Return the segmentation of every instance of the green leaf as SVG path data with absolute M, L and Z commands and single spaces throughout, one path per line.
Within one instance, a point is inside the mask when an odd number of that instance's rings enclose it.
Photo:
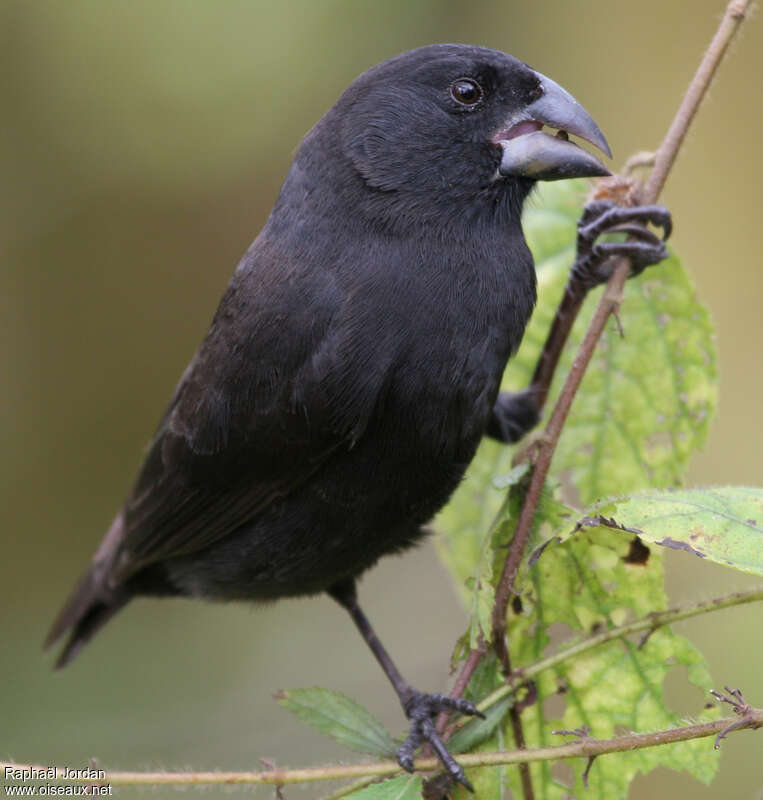
M 509 494 L 505 494 L 505 500 L 491 521 L 486 521 L 484 513 L 474 513 L 480 506 L 448 506 L 464 513 L 462 524 L 455 523 L 449 526 L 451 532 L 450 543 L 463 551 L 464 555 L 452 557 L 448 550 L 442 551 L 447 560 L 450 556 L 450 566 L 462 579 L 465 589 L 464 596 L 470 608 L 470 626 L 464 639 L 459 642 L 458 650 L 475 649 L 481 637 L 487 643 L 491 638 L 491 617 L 495 596 L 495 585 L 500 574 L 500 564 L 505 557 L 506 548 L 513 529 L 511 522 L 511 502 Z M 523 479 L 528 471 L 528 464 L 522 464 L 496 479 L 502 490 L 513 486 Z M 478 527 L 485 523 L 479 548 L 476 548 Z M 500 500 L 501 494 L 494 490 L 493 497 Z M 478 480 L 484 480 L 487 476 L 482 474 Z M 487 503 L 486 508 L 492 508 L 492 504 Z M 480 491 L 480 502 L 484 498 Z
M 514 526 L 525 494 L 528 465 L 522 464 L 497 480 L 510 488 L 481 542 L 479 552 L 473 547 L 476 540 L 475 517 L 466 511 L 460 521 L 457 514 L 464 510 L 461 506 L 451 503 L 442 518 L 451 525 L 446 529 L 446 537 L 439 542 L 441 553 L 453 572 L 463 580 L 464 598 L 470 610 L 470 624 L 466 634 L 457 644 L 456 653 L 461 657 L 466 650 L 477 648 L 481 638 L 486 644 L 492 640 L 492 610 L 495 598 L 495 587 L 500 577 L 508 548 L 514 532 Z M 568 520 L 577 518 L 575 510 L 558 501 L 553 495 L 553 490 L 545 487 L 533 523 L 530 541 L 536 543 L 561 530 Z M 493 504 L 488 500 L 482 499 L 491 509 Z M 501 495 L 494 491 L 492 495 Z
M 471 743 L 465 743 L 464 739 L 473 735 L 478 724 L 484 722 L 473 718 L 448 741 L 447 745 L 451 752 L 493 752 L 507 749 L 502 721 L 514 698 L 507 698 L 508 702 L 503 710 L 504 701 L 494 704 L 500 708 L 491 707 L 485 714 L 491 722 L 498 717 L 497 724 L 492 726 L 492 732 L 486 739 L 476 735 Z M 456 800 L 500 800 L 508 796 L 507 772 L 517 769 L 512 765 L 504 765 L 494 768 L 472 768 L 465 771 L 475 790 L 474 796 L 460 785 L 455 787 L 452 798 Z M 505 685 L 505 679 L 495 653 L 489 650 L 479 663 L 463 695 L 476 704 L 499 687 Z M 471 732 L 465 732 L 468 726 Z
M 374 783 L 362 789 L 346 796 L 355 800 L 420 800 L 422 793 L 422 778 L 416 775 L 404 775 L 387 779 L 378 783 Z
M 552 474 L 568 473 L 583 502 L 651 487 L 669 487 L 682 482 L 690 454 L 704 442 L 717 399 L 716 352 L 708 311 L 698 302 L 691 282 L 674 254 L 667 260 L 647 270 L 627 283 L 619 316 L 625 335 L 622 339 L 615 320 L 611 318 L 578 391 L 553 462 Z M 539 302 L 517 356 L 510 362 L 504 379 L 508 388 L 521 389 L 527 387 L 573 261 L 579 200 L 587 184 L 579 182 L 563 182 L 543 187 L 542 208 L 529 208 L 522 223 L 535 256 L 539 282 Z M 587 299 L 560 362 L 547 407 L 552 408 L 603 289 L 598 289 Z
M 707 310 L 697 301 L 692 283 L 674 255 L 628 282 L 619 315 L 626 337 L 621 340 L 615 320 L 611 320 L 578 392 L 555 455 L 551 474 L 573 489 L 585 505 L 606 496 L 621 495 L 645 488 L 674 486 L 682 481 L 690 454 L 703 443 L 717 403 L 715 339 Z M 517 355 L 508 363 L 503 389 L 522 390 L 529 383 L 575 256 L 576 225 L 589 184 L 583 180 L 543 184 L 533 205 L 526 210 L 522 224 L 535 259 L 538 278 L 538 303 Z M 512 470 L 513 448 L 484 439 L 460 487 L 434 524 L 444 534 L 436 540 L 442 556 L 461 586 L 476 573 L 484 554 L 485 535 L 503 503 L 503 494 L 490 484 Z M 586 301 L 563 354 L 548 398 L 547 409 L 552 409 L 602 290 L 597 290 Z
M 660 554 L 652 550 L 644 563 L 629 560 L 630 537 L 605 528 L 585 529 L 563 542 L 547 547 L 534 565 L 528 568 L 523 586 L 521 614 L 510 615 L 509 628 L 510 651 L 515 665 L 519 667 L 539 661 L 562 647 L 567 648 L 596 631 L 621 625 L 632 619 L 667 607 Z M 666 627 L 658 629 L 643 642 L 628 639 L 612 641 L 540 674 L 536 682 L 538 702 L 521 713 L 527 746 L 546 746 L 561 743 L 550 731 L 557 728 L 574 729 L 586 724 L 595 738 L 607 738 L 621 731 L 645 731 L 670 728 L 682 723 L 683 715 L 669 709 L 663 695 L 664 682 L 671 671 L 682 666 L 689 680 L 704 691 L 696 693 L 695 706 L 683 711 L 696 712 L 703 708 L 706 691 L 713 685 L 701 654 L 685 639 Z M 598 758 L 589 775 L 590 789 L 584 793 L 582 784 L 583 760 L 569 762 L 575 780 L 570 784 L 550 763 L 531 766 L 537 797 L 549 800 L 573 795 L 600 799 L 626 796 L 629 783 L 638 772 L 646 773 L 658 766 L 686 770 L 704 782 L 712 779 L 718 761 L 707 741 L 699 740 Z M 508 773 L 513 786 L 518 786 L 515 775 Z M 511 731 L 507 726 L 506 735 L 510 742 Z M 556 634 L 552 643 L 550 629 Z
M 454 787 L 451 800 L 504 800 L 509 797 L 521 798 L 523 794 L 509 794 L 509 788 L 510 782 L 508 777 L 510 773 L 515 773 L 518 768 L 514 765 L 504 765 L 492 768 L 472 768 L 466 770 L 467 777 L 475 789 L 473 794 L 459 784 Z M 502 728 L 498 727 L 493 736 L 475 747 L 473 752 L 493 752 L 507 749 L 507 745 Z
M 511 449 L 486 439 L 480 445 L 477 454 L 450 503 L 440 513 L 435 522 L 435 528 L 443 534 L 435 539 L 441 556 L 455 577 L 465 603 L 470 604 L 473 586 L 467 587 L 466 582 L 478 573 L 478 566 L 485 556 L 486 537 L 492 536 L 492 526 L 504 500 L 506 492 L 492 487 L 493 477 L 508 473 L 511 467 Z
M 497 489 L 506 489 L 516 484 L 528 473 L 531 465 L 527 462 L 523 462 L 512 468 L 506 475 L 498 476 L 492 480 L 492 485 Z
M 711 324 L 676 256 L 628 282 L 619 317 L 626 335 L 621 339 L 615 320 L 610 322 L 578 392 L 557 449 L 531 533 L 528 553 L 558 533 L 569 510 L 554 497 L 554 481 L 564 486 L 566 494 L 588 504 L 601 497 L 621 495 L 649 487 L 672 487 L 681 482 L 691 453 L 703 443 L 716 403 L 715 349 Z M 667 607 L 660 554 L 653 547 L 646 560 L 628 557 L 633 536 L 599 528 L 585 531 L 545 549 L 537 563 L 522 562 L 515 586 L 520 595 L 508 613 L 509 646 L 515 670 L 533 664 L 597 631 Z M 663 684 L 670 671 L 678 667 L 703 691 L 713 686 L 701 655 L 687 640 L 662 627 L 644 641 L 615 640 L 543 672 L 537 678 L 538 701 L 521 712 L 527 747 L 560 744 L 552 729 L 589 726 L 594 737 L 609 737 L 623 730 L 652 730 L 680 725 L 683 715 L 703 709 L 705 697 L 698 690 L 694 706 L 674 713 L 663 698 Z M 439 550 L 461 587 L 472 616 L 469 635 L 461 640 L 459 654 L 487 622 L 486 606 L 500 571 L 525 488 L 512 472 L 512 449 L 486 440 L 480 447 L 461 486 L 437 520 Z M 543 185 L 541 201 L 525 213 L 524 226 L 538 272 L 539 302 L 517 356 L 508 364 L 503 388 L 520 391 L 528 385 L 575 256 L 576 225 L 587 184 L 580 181 Z M 689 771 L 704 782 L 710 780 L 718 764 L 711 745 L 701 740 L 597 759 L 590 774 L 590 790 L 583 792 L 584 760 L 568 762 L 569 767 L 546 763 L 530 765 L 537 800 L 625 797 L 632 777 L 660 765 Z M 587 300 L 576 323 L 551 388 L 547 409 L 552 409 L 601 293 L 600 289 Z M 483 781 L 485 797 L 522 796 L 516 766 L 502 769 L 470 771 L 470 778 Z M 511 725 L 503 724 L 476 749 L 513 745 Z M 494 488 L 508 472 L 509 497 Z
M 343 745 L 358 752 L 369 754 L 385 758 L 395 758 L 396 745 L 391 736 L 381 724 L 370 712 L 353 700 L 339 693 L 327 689 L 315 688 L 285 690 L 278 693 L 275 698 L 282 706 L 292 712 L 309 725 L 320 732 L 330 736 Z
M 717 487 L 719 488 L 666 491 L 652 491 L 606 501 L 596 505 L 590 512 L 592 517 L 613 518 L 618 525 L 639 529 L 639 538 L 656 544 L 691 553 L 714 562 L 758 575 L 763 575 L 763 489 L 746 487 Z
M 479 744 L 490 738 L 507 713 L 514 701 L 512 697 L 506 697 L 488 709 L 485 715 L 485 719 L 473 718 L 452 736 L 448 742 L 448 748 L 451 753 L 457 753 L 470 752 Z
M 491 619 L 495 596 L 495 583 L 500 573 L 500 565 L 496 564 L 496 552 L 505 552 L 505 547 L 512 531 L 510 514 L 505 513 L 490 528 L 485 537 L 480 558 L 473 577 L 468 580 L 467 584 L 471 589 L 470 622 L 468 633 L 468 647 L 474 650 L 479 644 L 480 638 L 487 642 L 491 640 Z

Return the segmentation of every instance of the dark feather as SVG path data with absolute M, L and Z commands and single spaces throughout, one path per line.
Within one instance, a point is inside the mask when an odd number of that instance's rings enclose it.
M 60 662 L 64 663 L 134 594 L 189 594 L 225 598 L 260 598 L 319 591 L 372 565 L 381 555 L 410 546 L 457 485 L 486 428 L 506 360 L 518 345 L 535 298 L 534 268 L 520 229 L 519 212 L 533 182 L 523 179 L 495 181 L 501 150 L 491 138 L 511 110 L 521 109 L 537 86 L 537 76 L 526 66 L 504 54 L 479 48 L 439 46 L 401 56 L 362 75 L 303 140 L 268 222 L 237 268 L 203 343 L 185 372 L 160 423 L 132 491 L 95 560 L 52 627 L 48 643 L 73 630 Z M 450 80 L 477 73 L 492 97 L 477 116 L 454 107 L 446 91 Z

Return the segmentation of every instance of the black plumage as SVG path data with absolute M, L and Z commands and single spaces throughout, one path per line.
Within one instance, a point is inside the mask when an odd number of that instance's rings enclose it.
M 360 76 L 302 142 L 266 225 L 239 264 L 203 342 L 183 376 L 158 427 L 137 480 L 88 570 L 52 627 L 48 643 L 71 631 L 57 664 L 65 664 L 109 617 L 135 595 L 181 595 L 219 599 L 259 600 L 329 591 L 348 607 L 354 602 L 353 580 L 385 554 L 410 547 L 457 486 L 484 433 L 516 439 L 538 416 L 497 396 L 504 366 L 519 344 L 535 300 L 535 269 L 520 226 L 521 207 L 536 179 L 607 173 L 596 159 L 562 138 L 538 132 L 543 122 L 577 133 L 607 148 L 592 119 L 554 83 L 507 54 L 478 47 L 436 44 L 394 57 Z

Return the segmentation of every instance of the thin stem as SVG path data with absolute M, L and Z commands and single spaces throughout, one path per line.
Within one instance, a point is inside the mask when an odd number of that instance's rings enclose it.
M 515 535 L 509 550 L 497 591 L 493 617 L 493 637 L 499 657 L 506 667 L 508 663 L 508 653 L 505 642 L 506 612 L 516 575 L 529 535 L 533 518 L 560 433 L 583 375 L 609 315 L 618 308 L 629 267 L 626 259 L 621 259 L 611 278 L 593 318 L 545 432 Z M 655 202 L 664 185 L 691 122 L 730 42 L 750 8 L 750 0 L 731 0 L 717 31 L 702 60 L 660 148 L 654 158 L 655 165 L 642 195 L 644 202 Z M 463 666 L 451 695 L 460 697 L 484 654 L 483 648 L 472 651 Z M 444 717 L 437 721 L 443 730 L 447 721 Z
M 625 282 L 630 271 L 630 264 L 628 258 L 620 258 L 596 310 L 542 437 L 525 499 L 497 589 L 492 622 L 493 641 L 500 659 L 505 662 L 507 653 L 505 639 L 507 605 L 514 590 L 514 583 L 530 532 L 541 493 L 560 434 L 587 367 L 610 315 L 619 307 Z M 750 5 L 749 0 L 732 0 L 710 45 L 707 50 L 667 133 L 656 154 L 655 165 L 641 196 L 642 203 L 655 203 L 677 156 L 680 146 L 728 46 L 743 20 Z
M 480 645 L 471 651 L 467 657 L 466 661 L 451 691 L 451 696 L 457 698 L 462 696 L 474 671 L 479 663 L 486 650 L 486 646 L 482 640 L 480 640 Z M 439 734 L 442 734 L 446 727 L 449 716 L 448 711 L 442 711 L 438 716 L 436 723 L 436 729 Z
M 517 749 L 524 750 L 526 746 L 520 711 L 516 705 L 512 705 L 509 711 L 509 717 L 513 735 Z M 534 800 L 535 797 L 529 765 L 527 762 L 518 764 L 518 767 L 524 800 Z
M 749 603 L 763 601 L 763 588 L 729 595 L 708 601 L 701 602 L 685 607 L 656 612 L 622 626 L 610 629 L 584 639 L 516 672 L 508 677 L 507 682 L 482 700 L 477 707 L 482 713 L 513 692 L 522 684 L 537 677 L 541 673 L 586 652 L 609 642 L 638 632 L 651 632 L 666 625 L 719 610 Z
M 643 202 L 652 203 L 657 199 L 667 179 L 691 123 L 734 36 L 750 10 L 752 4 L 751 0 L 732 0 L 728 5 L 718 28 L 689 86 L 671 125 L 656 155 L 654 167 L 647 180 L 643 195 Z
M 383 762 L 363 765 L 333 766 L 310 769 L 283 770 L 277 769 L 258 772 L 132 772 L 106 771 L 103 777 L 95 778 L 88 775 L 78 775 L 67 769 L 0 762 L 6 781 L 14 780 L 14 771 L 37 770 L 40 780 L 82 784 L 122 786 L 175 785 L 217 785 L 268 784 L 277 786 L 367 776 L 385 777 L 400 773 L 400 766 L 394 762 Z M 464 767 L 485 767 L 597 756 L 609 753 L 635 750 L 693 739 L 715 736 L 725 731 L 757 728 L 763 727 L 763 709 L 749 708 L 742 717 L 735 717 L 644 734 L 634 734 L 603 740 L 585 738 L 557 746 L 505 752 L 477 753 L 460 755 L 459 760 Z M 436 770 L 441 764 L 437 758 L 418 759 L 415 766 L 418 771 Z M 55 769 L 54 775 L 41 771 Z M 22 772 L 17 772 L 18 780 L 22 780 Z

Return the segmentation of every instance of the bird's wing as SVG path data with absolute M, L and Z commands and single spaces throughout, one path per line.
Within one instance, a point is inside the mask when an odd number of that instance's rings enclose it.
M 327 270 L 311 270 L 246 268 L 246 258 L 228 288 L 205 341 L 186 371 L 161 422 L 124 510 L 125 532 L 109 579 L 117 584 L 148 563 L 202 549 L 258 516 L 269 505 L 293 492 L 338 451 L 349 448 L 360 437 L 374 409 L 391 355 L 392 349 L 371 340 L 357 306 Z

